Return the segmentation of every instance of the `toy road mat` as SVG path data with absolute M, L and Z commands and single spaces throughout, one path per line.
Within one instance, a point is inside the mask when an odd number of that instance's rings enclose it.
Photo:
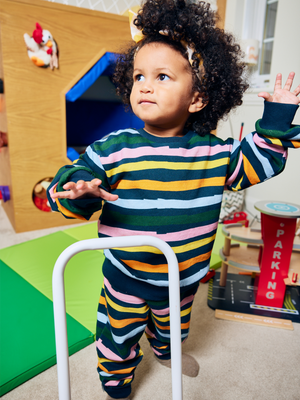
M 299 287 L 287 286 L 283 308 L 260 306 L 254 304 L 254 279 L 250 276 L 234 274 L 227 274 L 227 281 L 225 287 L 219 287 L 220 274 L 218 271 L 212 280 L 209 281 L 208 297 L 208 306 L 213 309 L 225 310 L 235 312 L 267 317 L 285 319 L 300 323 L 300 300 Z
M 92 223 L 58 232 L 0 250 L 0 397 L 4 394 L 55 364 L 56 358 L 52 294 L 52 274 L 55 263 L 60 254 L 69 246 L 78 241 L 97 237 L 97 223 Z M 72 354 L 93 342 L 96 328 L 97 308 L 103 279 L 102 272 L 102 266 L 104 258 L 103 251 L 85 251 L 77 254 L 68 262 L 65 272 L 65 288 L 68 334 L 69 353 Z M 211 262 L 211 266 L 215 268 L 221 265 L 221 260 L 219 256 L 219 248 L 223 245 L 222 234 L 218 233 Z

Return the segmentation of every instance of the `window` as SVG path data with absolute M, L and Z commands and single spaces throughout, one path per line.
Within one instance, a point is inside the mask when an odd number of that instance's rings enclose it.
M 262 43 L 261 55 L 260 60 L 260 75 L 270 74 L 273 48 L 274 38 L 275 26 L 277 11 L 278 1 L 273 1 L 269 0 L 267 3 L 264 27 L 264 33 Z
M 245 0 L 243 31 L 243 40 L 256 39 L 259 44 L 259 52 L 258 61 L 256 65 L 249 66 L 249 70 L 251 74 L 251 86 L 254 88 L 263 88 L 269 86 L 274 39 L 277 11 L 278 0 Z

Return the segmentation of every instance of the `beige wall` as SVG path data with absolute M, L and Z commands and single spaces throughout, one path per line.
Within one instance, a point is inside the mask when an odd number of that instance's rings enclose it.
M 92 10 L 100 11 L 117 14 L 122 14 L 129 8 L 140 4 L 142 0 L 51 0 L 51 2 L 60 3 L 60 4 L 69 5 Z M 44 1 L 50 1 L 46 0 Z

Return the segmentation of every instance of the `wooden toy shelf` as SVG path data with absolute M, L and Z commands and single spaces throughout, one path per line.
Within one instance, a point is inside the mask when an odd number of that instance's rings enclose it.
M 222 227 L 222 232 L 225 237 L 224 247 L 220 251 L 220 255 L 222 262 L 220 281 L 220 286 L 225 286 L 226 284 L 227 272 L 228 266 L 233 267 L 246 272 L 260 273 L 259 260 L 259 256 L 261 249 L 264 245 L 261 237 L 261 233 L 260 229 L 247 228 L 239 224 L 229 224 Z M 300 279 L 295 282 L 292 281 L 293 274 L 297 274 L 300 278 L 300 236 L 295 236 L 288 276 L 285 282 L 287 285 L 300 286 Z M 237 243 L 232 243 L 232 241 L 239 242 Z M 246 244 L 241 246 L 239 243 Z
M 131 39 L 127 17 L 39 0 L 2 0 L 0 4 L 0 77 L 4 83 L 4 94 L 0 96 L 0 100 L 3 104 L 0 111 L 0 131 L 7 133 L 8 146 L 0 148 L 0 184 L 9 188 L 10 200 L 2 203 L 3 208 L 16 232 L 22 232 L 81 222 L 77 220 L 66 219 L 58 213 L 44 212 L 37 208 L 33 202 L 33 191 L 36 185 L 46 179 L 52 179 L 61 166 L 72 162 L 67 158 L 66 93 L 107 53 L 118 53 Z M 26 32 L 31 36 L 37 22 L 51 33 L 58 45 L 59 53 L 59 69 L 38 68 L 29 58 L 23 36 Z

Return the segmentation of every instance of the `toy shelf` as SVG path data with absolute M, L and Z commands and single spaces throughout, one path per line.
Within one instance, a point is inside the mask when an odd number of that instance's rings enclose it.
M 263 242 L 261 236 L 261 231 L 262 230 L 258 229 L 247 228 L 241 224 L 228 224 L 223 226 L 222 231 L 223 235 L 233 240 L 243 243 L 251 244 L 256 245 L 263 245 Z
M 259 261 L 260 253 L 263 246 L 263 242 L 260 229 L 256 229 L 248 228 L 240 224 L 229 224 L 222 227 L 222 232 L 225 237 L 224 247 L 220 251 L 220 256 L 222 260 L 222 263 L 220 279 L 220 286 L 225 286 L 226 282 L 228 266 L 247 272 L 260 273 Z M 286 285 L 300 286 L 300 279 L 295 282 L 293 282 L 294 273 L 300 275 L 300 237 L 295 235 L 288 276 L 285 281 Z M 241 246 L 238 244 L 241 243 L 246 244 Z M 232 243 L 232 240 L 239 243 Z
M 232 244 L 230 247 L 230 255 L 225 256 L 222 248 L 220 251 L 220 257 L 222 260 L 222 262 L 232 267 L 249 272 L 255 272 L 259 273 L 260 271 L 258 260 L 258 256 L 260 248 L 256 246 L 250 245 L 245 246 L 241 246 L 238 244 Z

